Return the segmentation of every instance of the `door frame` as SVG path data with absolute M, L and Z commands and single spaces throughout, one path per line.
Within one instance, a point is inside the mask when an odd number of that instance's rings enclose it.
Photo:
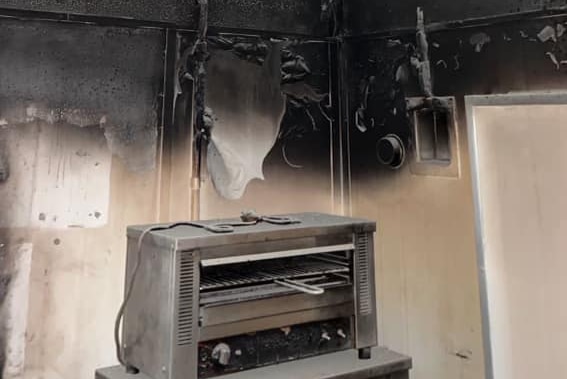
M 496 94 L 492 95 L 473 95 L 465 96 L 466 122 L 467 127 L 471 175 L 473 190 L 475 221 L 475 233 L 477 257 L 477 270 L 480 294 L 481 308 L 482 333 L 485 365 L 485 379 L 495 379 L 492 355 L 487 282 L 485 267 L 485 238 L 482 227 L 483 213 L 481 201 L 479 172 L 477 126 L 475 122 L 475 107 L 536 105 L 567 105 L 567 92 L 530 92 L 526 93 Z

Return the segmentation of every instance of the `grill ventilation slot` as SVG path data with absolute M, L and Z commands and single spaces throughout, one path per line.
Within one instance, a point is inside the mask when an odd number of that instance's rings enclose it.
M 179 252 L 179 288 L 178 298 L 177 331 L 177 343 L 179 346 L 190 345 L 193 343 L 193 299 L 195 274 L 193 253 L 189 252 Z
M 367 233 L 360 233 L 356 235 L 356 258 L 358 262 L 359 287 L 359 310 L 361 315 L 370 315 L 372 312 L 372 304 L 371 291 L 369 279 L 370 272 L 369 261 L 370 263 L 369 254 L 369 241 Z

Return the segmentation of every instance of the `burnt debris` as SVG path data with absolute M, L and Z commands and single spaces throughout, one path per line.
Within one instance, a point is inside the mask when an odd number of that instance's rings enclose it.
M 212 53 L 216 50 L 227 51 L 242 60 L 258 66 L 264 66 L 272 45 L 277 41 L 280 51 L 280 90 L 286 99 L 286 108 L 278 135 L 278 140 L 283 140 L 280 148 L 282 160 L 290 167 L 297 168 L 303 166 L 291 163 L 286 153 L 286 146 L 311 133 L 317 133 L 323 130 L 329 130 L 328 125 L 333 121 L 333 112 L 329 105 L 328 80 L 328 56 L 319 53 L 323 44 L 288 38 L 276 39 L 257 36 L 241 36 L 225 34 L 207 37 Z M 193 59 L 190 54 L 187 59 Z

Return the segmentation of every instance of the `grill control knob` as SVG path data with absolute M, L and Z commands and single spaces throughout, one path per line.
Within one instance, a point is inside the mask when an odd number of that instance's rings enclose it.
M 214 361 L 219 365 L 222 366 L 226 366 L 229 364 L 231 355 L 231 350 L 229 346 L 227 344 L 223 343 L 218 343 L 213 349 L 211 356 Z

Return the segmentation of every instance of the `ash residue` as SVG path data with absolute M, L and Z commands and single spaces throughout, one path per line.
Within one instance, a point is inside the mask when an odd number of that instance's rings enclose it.
M 332 128 L 331 126 L 336 116 L 330 106 L 331 100 L 329 84 L 330 80 L 328 46 L 324 44 L 294 42 L 287 46 L 288 53 L 282 69 L 282 90 L 286 95 L 286 112 L 282 121 L 278 141 L 275 152 L 286 165 L 294 169 L 319 169 L 323 157 L 328 156 L 328 147 L 324 142 L 329 140 Z

